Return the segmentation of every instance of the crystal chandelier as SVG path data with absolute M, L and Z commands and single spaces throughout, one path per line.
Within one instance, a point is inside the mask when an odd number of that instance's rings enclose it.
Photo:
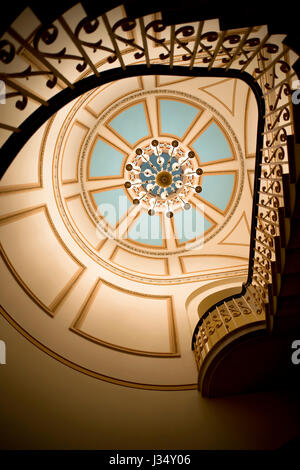
M 169 218 L 173 217 L 175 210 L 180 209 L 188 210 L 192 207 L 188 201 L 194 192 L 199 193 L 203 190 L 199 183 L 199 180 L 204 171 L 200 168 L 195 168 L 191 162 L 196 159 L 194 151 L 184 151 L 177 140 L 173 140 L 171 143 L 165 142 L 160 142 L 155 139 L 148 145 L 143 148 L 137 148 L 132 163 L 129 163 L 125 166 L 129 177 L 125 184 L 125 188 L 131 192 L 132 202 L 136 205 L 141 204 L 146 208 L 149 215 L 152 216 L 162 211 Z

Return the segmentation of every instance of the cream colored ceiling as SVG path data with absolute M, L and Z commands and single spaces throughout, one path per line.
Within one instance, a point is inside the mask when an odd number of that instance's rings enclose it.
M 0 235 L 3 252 L 1 267 L 1 295 L 4 314 L 22 333 L 52 356 L 83 372 L 102 379 L 125 385 L 148 388 L 196 388 L 197 372 L 191 349 L 191 336 L 198 316 L 189 299 L 199 303 L 203 296 L 224 289 L 239 289 L 247 274 L 251 217 L 253 175 L 255 162 L 257 113 L 254 96 L 245 83 L 236 79 L 196 78 L 168 76 L 148 76 L 121 80 L 91 91 L 63 108 L 28 141 L 1 181 L 0 210 Z M 98 133 L 126 155 L 135 151 L 102 124 L 102 119 L 113 104 L 122 107 L 124 99 L 144 99 L 148 108 L 154 137 L 159 137 L 156 96 L 163 93 L 197 102 L 202 111 L 196 123 L 190 130 L 185 143 L 187 147 L 212 118 L 217 120 L 232 145 L 234 158 L 201 165 L 205 173 L 236 172 L 235 190 L 228 207 L 222 213 L 206 203 L 205 210 L 214 223 L 201 248 L 190 250 L 178 249 L 172 236 L 164 250 L 152 252 L 131 242 L 125 246 L 113 240 L 99 241 L 95 224 L 87 203 L 92 207 L 91 199 L 84 200 L 84 190 L 90 199 L 90 192 L 125 183 L 124 174 L 113 179 L 89 178 L 79 169 L 84 168 L 93 136 Z M 133 60 L 129 51 L 124 57 L 127 63 Z M 114 21 L 121 10 L 114 9 Z M 206 24 L 208 31 L 217 21 Z

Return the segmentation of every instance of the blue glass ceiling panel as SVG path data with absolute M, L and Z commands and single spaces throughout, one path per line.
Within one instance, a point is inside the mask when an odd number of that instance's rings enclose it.
M 230 158 L 232 157 L 232 153 L 229 145 L 223 133 L 217 125 L 213 122 L 199 137 L 193 144 L 193 148 L 195 149 L 197 153 L 200 158 L 201 162 L 206 162 L 223 159 Z
M 98 177 L 114 175 L 119 175 L 121 170 L 122 162 L 124 158 L 124 155 L 111 146 L 105 142 L 99 139 L 96 144 L 91 158 L 90 171 L 90 177 Z
M 234 174 L 223 174 L 217 175 L 213 174 L 209 175 L 204 173 L 202 185 L 202 192 L 198 195 L 202 198 L 205 199 L 211 203 L 215 206 L 223 211 L 225 210 L 230 199 L 233 190 L 234 180 Z
M 162 246 L 161 218 L 159 215 L 157 215 L 150 217 L 146 212 L 142 211 L 135 224 L 129 232 L 128 237 L 140 243 L 151 245 Z
M 129 208 L 131 204 L 123 189 L 119 188 L 110 190 L 98 192 L 93 194 L 95 200 L 99 211 L 113 228 L 120 218 L 126 213 Z
M 193 106 L 179 101 L 171 100 L 160 100 L 161 126 L 162 133 L 172 134 L 181 138 L 185 132 L 196 116 L 199 112 L 199 110 Z
M 149 133 L 144 107 L 142 103 L 139 103 L 127 109 L 122 112 L 110 122 L 110 126 L 121 136 L 125 139 L 132 145 L 137 141 L 148 135 Z
M 174 219 L 177 237 L 181 243 L 186 242 L 190 240 L 203 234 L 207 229 L 211 227 L 211 222 L 206 219 L 201 213 L 192 206 L 191 209 L 174 213 Z

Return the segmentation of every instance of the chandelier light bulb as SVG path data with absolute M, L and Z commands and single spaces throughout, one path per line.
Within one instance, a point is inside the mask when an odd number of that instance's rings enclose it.
M 189 167 L 184 170 L 184 174 L 186 175 L 190 175 L 195 174 L 199 176 L 203 174 L 203 170 L 201 168 L 197 168 L 197 169 L 193 171 L 193 169 Z
M 154 139 L 153 141 L 152 139 L 151 146 L 152 150 L 153 150 L 155 155 L 159 157 L 160 155 L 159 147 L 159 143 L 158 140 Z
M 181 205 L 184 210 L 189 210 L 191 208 L 191 204 L 187 202 L 183 199 L 180 197 L 181 196 L 177 194 L 178 199 L 181 201 Z
M 167 200 L 167 203 L 165 209 L 165 213 L 166 217 L 171 218 L 172 218 L 174 214 L 172 210 L 170 210 L 169 202 Z
M 151 170 L 150 169 L 146 169 L 143 173 L 146 177 L 149 177 L 154 176 Z
M 133 204 L 137 205 L 141 203 L 139 202 L 145 197 L 147 193 L 146 192 L 142 192 L 141 191 L 140 196 L 141 197 L 133 199 Z
M 175 171 L 179 170 L 180 166 L 176 161 L 174 164 L 173 162 L 172 169 L 174 171 Z
M 172 140 L 172 146 L 171 144 L 169 151 L 169 155 L 172 156 L 170 157 L 175 156 L 176 152 L 176 148 L 177 148 L 179 144 L 178 145 L 178 141 L 174 140 L 173 142 Z
M 149 193 L 155 186 L 156 185 L 152 183 L 148 183 L 150 184 L 147 184 L 146 188 Z
M 135 173 L 139 173 L 141 169 L 140 168 L 139 166 L 132 164 L 127 164 L 125 168 L 126 168 L 127 171 L 131 171 Z
M 202 187 L 198 185 L 199 186 L 193 186 L 189 184 L 184 184 L 184 186 L 189 188 L 194 189 L 195 192 L 200 193 L 202 191 Z
M 125 188 L 129 189 L 131 187 L 135 185 L 139 185 L 143 183 L 142 182 L 140 179 L 136 179 L 131 181 L 126 181 L 124 185 L 125 185 Z
M 175 185 L 177 189 L 178 189 L 182 188 L 183 184 L 182 180 L 179 180 L 175 182 Z
M 150 216 L 154 216 L 156 214 L 156 210 L 155 208 L 157 201 L 157 199 L 155 198 L 151 198 L 149 202 L 150 202 L 150 210 L 149 208 L 148 213 Z
M 186 153 L 185 156 L 179 158 L 178 160 L 180 164 L 181 167 L 184 164 L 190 159 L 195 157 L 195 153 L 192 151 L 190 151 Z
M 166 199 L 168 196 L 168 192 L 167 191 L 163 191 L 161 194 L 161 198 L 164 199 Z

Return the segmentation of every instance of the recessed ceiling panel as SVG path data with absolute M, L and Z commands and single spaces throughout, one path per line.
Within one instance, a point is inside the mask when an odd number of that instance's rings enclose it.
M 122 153 L 104 141 L 105 140 L 98 139 L 94 147 L 91 159 L 90 166 L 90 177 L 97 177 L 115 175 L 119 175 L 121 171 L 122 164 L 124 157 Z
M 232 152 L 227 140 L 222 132 L 215 122 L 212 122 L 206 129 L 193 143 L 193 147 L 196 151 L 202 163 L 218 160 L 232 158 Z
M 192 206 L 189 210 L 175 213 L 174 216 L 175 227 L 178 241 L 181 243 L 187 242 L 191 240 L 204 234 L 205 231 L 209 229 L 212 225 L 210 221 L 205 218 L 202 213 L 201 213 Z
M 162 246 L 163 242 L 162 242 L 161 219 L 159 215 L 153 216 L 155 217 L 150 217 L 146 212 L 142 211 L 137 219 L 137 220 L 128 234 L 128 237 L 137 242 L 140 243 L 149 245 Z
M 204 199 L 215 206 L 217 208 L 224 212 L 230 200 L 233 191 L 235 175 L 233 174 L 204 174 L 203 179 L 203 187 L 202 191 L 199 196 L 202 199 Z
M 94 199 L 97 205 L 98 211 L 109 223 L 113 228 L 122 216 L 126 213 L 130 206 L 130 203 L 122 188 L 118 188 L 105 191 L 101 191 L 93 194 Z
M 160 99 L 160 106 L 161 130 L 163 134 L 168 134 L 175 135 L 179 137 L 182 137 L 195 118 L 199 112 L 199 109 L 187 103 L 175 100 L 170 100 Z
M 141 102 L 128 108 L 121 112 L 110 122 L 110 126 L 122 137 L 128 141 L 132 146 L 138 141 L 149 134 L 149 131 L 144 106 Z

